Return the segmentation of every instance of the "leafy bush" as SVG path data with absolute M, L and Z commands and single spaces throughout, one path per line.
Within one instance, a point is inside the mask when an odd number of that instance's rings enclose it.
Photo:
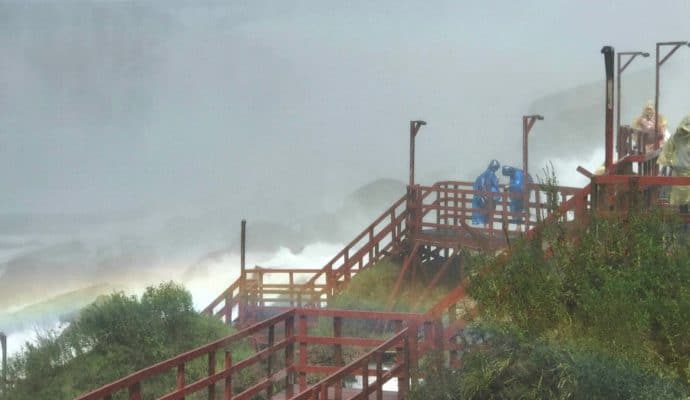
M 51 331 L 40 335 L 36 343 L 27 343 L 21 352 L 10 360 L 8 371 L 8 381 L 3 398 L 22 400 L 27 399 L 70 399 L 145 367 L 229 334 L 230 330 L 218 320 L 199 315 L 193 310 L 191 294 L 179 285 L 170 282 L 147 288 L 141 299 L 120 292 L 102 297 L 81 311 L 77 319 L 60 334 Z M 174 376 L 167 374 L 152 382 L 146 382 L 146 399 L 174 387 Z M 188 379 L 197 379 L 206 373 L 206 361 L 188 364 L 186 368 Z
M 478 303 L 482 320 L 507 323 L 528 341 L 546 340 L 555 344 L 567 343 L 605 358 L 623 361 L 646 373 L 679 379 L 687 385 L 690 371 L 690 283 L 690 247 L 683 225 L 659 211 L 653 212 L 632 212 L 624 219 L 597 216 L 586 225 L 575 227 L 562 223 L 551 226 L 539 239 L 515 246 L 509 259 L 498 259 L 486 268 L 476 268 L 470 282 L 469 293 Z
M 424 383 L 411 391 L 409 398 L 413 400 L 446 399 L 559 399 L 567 400 L 616 399 L 674 399 L 685 398 L 688 393 L 681 383 L 644 370 L 624 360 L 606 356 L 596 352 L 585 351 L 577 346 L 554 345 L 544 341 L 530 342 L 523 340 L 518 332 L 492 327 L 483 333 L 490 341 L 472 346 L 473 350 L 465 355 L 462 368 L 457 370 L 448 369 L 439 371 L 422 368 Z

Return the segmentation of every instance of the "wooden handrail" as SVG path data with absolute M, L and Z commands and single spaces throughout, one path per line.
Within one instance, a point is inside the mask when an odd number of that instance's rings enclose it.
M 385 374 L 380 374 L 382 367 L 382 359 L 381 355 L 386 351 L 397 346 L 401 343 L 405 343 L 403 352 L 407 352 L 407 339 L 416 343 L 416 328 L 413 334 L 410 333 L 410 327 L 404 329 L 391 338 L 347 365 L 339 369 L 301 393 L 291 398 L 291 400 L 305 400 L 314 399 L 325 400 L 328 392 L 328 388 L 335 385 L 340 385 L 343 380 L 359 371 L 367 371 L 365 377 L 368 375 L 369 367 L 369 363 L 374 360 L 377 366 L 377 380 L 372 383 L 367 382 L 363 390 L 368 392 L 362 394 L 367 398 L 370 393 L 376 391 L 382 391 L 384 383 L 400 373 L 402 369 L 409 371 L 411 366 L 407 362 L 406 358 L 397 361 L 395 365 Z M 373 390 L 369 391 L 366 389 L 374 384 Z
M 406 322 L 410 327 L 425 326 L 431 323 L 428 317 L 422 314 L 341 310 L 297 309 L 293 308 L 236 333 L 199 347 L 138 371 L 77 398 L 76 400 L 91 400 L 110 399 L 116 392 L 129 390 L 131 400 L 142 397 L 143 381 L 177 369 L 178 376 L 177 387 L 159 399 L 164 400 L 180 399 L 206 388 L 212 390 L 221 380 L 232 379 L 232 375 L 261 361 L 267 361 L 269 366 L 273 357 L 284 354 L 285 361 L 279 369 L 268 369 L 268 374 L 259 378 L 254 385 L 240 393 L 233 395 L 233 398 L 248 398 L 262 390 L 270 391 L 273 384 L 285 379 L 286 385 L 291 385 L 289 375 L 298 372 L 336 371 L 336 375 L 349 373 L 360 367 L 346 366 L 309 366 L 305 357 L 304 362 L 293 363 L 294 346 L 318 345 L 374 347 L 373 351 L 368 352 L 369 357 L 377 352 L 385 351 L 393 347 L 404 345 L 402 340 L 410 331 L 402 325 Z M 296 321 L 323 317 L 337 319 L 350 319 L 354 320 L 373 319 L 393 322 L 401 331 L 390 339 L 344 337 L 337 333 L 334 337 L 312 336 L 308 335 L 306 329 L 296 332 Z M 208 375 L 193 382 L 185 383 L 184 378 L 185 364 L 203 357 L 208 357 L 209 366 L 215 365 L 215 354 L 237 342 L 268 328 L 268 347 L 258 351 L 249 357 L 232 364 L 227 353 L 225 367 L 220 371 L 210 368 Z M 273 342 L 275 328 L 280 327 L 285 324 L 281 340 Z M 408 339 L 416 341 L 416 327 Z M 409 369 L 409 364 L 404 364 L 405 369 Z M 392 374 L 400 372 L 397 368 Z M 332 381 L 326 380 L 327 385 Z M 366 354 L 361 360 L 366 359 Z
M 112 383 L 95 390 L 79 397 L 74 400 L 95 400 L 102 399 L 111 394 L 117 391 L 126 389 L 138 384 L 144 380 L 169 370 L 197 358 L 219 350 L 229 345 L 254 334 L 269 327 L 285 321 L 288 317 L 294 317 L 295 313 L 293 309 L 263 321 L 232 335 L 222 338 L 210 343 L 196 348 L 161 362 L 133 373 Z

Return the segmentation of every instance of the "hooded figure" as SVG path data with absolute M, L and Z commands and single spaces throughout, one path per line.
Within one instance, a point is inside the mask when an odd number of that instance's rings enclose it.
M 645 144 L 645 152 L 653 151 L 657 142 L 660 148 L 664 141 L 668 139 L 667 122 L 666 118 L 661 114 L 659 114 L 658 130 L 656 135 L 654 134 L 657 117 L 655 111 L 655 107 L 653 102 L 649 101 L 645 105 L 640 116 L 633 122 L 633 127 L 642 131 L 645 132 L 647 137 L 644 140 Z
M 659 157 L 658 162 L 659 165 L 672 167 L 674 176 L 690 177 L 690 115 L 687 115 L 682 121 L 675 132 L 665 144 Z M 673 186 L 671 190 L 670 199 L 670 205 L 684 206 L 690 203 L 690 187 L 686 186 Z
M 472 207 L 474 210 L 472 216 L 472 224 L 479 224 L 488 225 L 488 212 L 482 210 L 494 209 L 497 202 L 500 201 L 500 196 L 494 195 L 492 202 L 486 193 L 475 193 L 472 200 Z M 500 167 L 498 160 L 492 160 L 485 171 L 480 175 L 476 179 L 473 186 L 473 191 L 492 192 L 496 193 L 500 191 L 498 178 L 495 173 Z
M 509 208 L 512 215 L 511 222 L 518 223 L 522 223 L 523 217 L 515 214 L 524 212 L 525 200 L 524 196 L 526 185 L 533 183 L 532 177 L 528 174 L 526 178 L 523 170 L 513 167 L 504 165 L 502 168 L 502 175 L 509 177 L 509 185 L 510 199 Z M 527 198 L 529 198 L 529 194 L 527 194 Z

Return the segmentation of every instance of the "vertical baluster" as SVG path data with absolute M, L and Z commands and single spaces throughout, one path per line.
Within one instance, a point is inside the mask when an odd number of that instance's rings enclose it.
M 383 355 L 381 351 L 377 351 L 375 354 L 376 366 L 376 400 L 382 400 L 383 394 L 383 385 L 382 381 L 383 369 Z
M 333 347 L 335 365 L 340 368 L 343 364 L 342 344 L 336 343 Z M 342 317 L 334 317 L 333 322 L 333 334 L 334 338 L 338 338 L 342 337 Z M 336 384 L 334 389 L 335 391 L 335 400 L 341 400 L 342 396 L 342 382 L 339 380 Z
M 225 307 L 224 313 L 225 319 L 225 323 L 229 325 L 232 323 L 232 301 L 231 294 L 229 294 L 224 297 Z
M 177 370 L 177 390 L 181 390 L 184 389 L 185 385 L 185 364 L 183 363 L 178 365 Z M 184 397 L 181 397 L 182 400 L 184 400 Z
M 406 398 L 409 391 L 410 366 L 409 359 L 409 329 L 404 336 L 402 346 L 397 353 L 396 365 L 402 365 L 401 371 L 398 376 L 398 386 L 397 399 L 402 400 Z
M 224 396 L 224 400 L 232 400 L 232 374 L 228 374 L 225 379 Z M 232 356 L 231 351 L 225 351 L 225 371 L 231 369 L 232 365 Z
M 294 359 L 294 342 L 290 340 L 294 339 L 294 330 L 295 320 L 294 316 L 289 316 L 285 321 L 285 325 L 284 329 L 285 333 L 285 340 L 291 341 L 285 346 L 285 363 L 286 375 L 285 379 L 286 391 L 286 398 L 292 397 L 294 393 L 294 371 L 293 367 Z
M 135 384 L 130 385 L 128 390 L 129 392 L 129 400 L 142 400 L 141 391 L 141 383 L 139 382 L 133 383 Z
M 308 358 L 307 357 L 307 343 L 302 340 L 299 343 L 299 365 L 300 369 L 299 374 L 299 381 L 300 391 L 304 391 L 307 387 L 306 378 L 306 373 L 303 368 L 306 367 Z M 298 335 L 303 338 L 307 336 L 307 315 L 299 315 Z
M 216 355 L 215 350 L 208 353 L 208 376 L 211 376 L 215 374 L 216 362 Z M 207 389 L 208 393 L 208 400 L 215 400 L 215 383 L 210 383 Z
M 275 325 L 270 325 L 268 329 L 268 347 L 269 353 L 266 365 L 266 378 L 270 380 L 273 372 L 274 359 L 275 357 L 274 347 L 275 339 Z M 266 390 L 267 399 L 271 399 L 273 395 L 273 385 L 269 384 Z
M 459 361 L 457 345 L 458 340 L 456 335 L 454 335 L 451 344 L 450 343 L 451 348 L 449 352 L 449 363 L 451 368 L 459 368 Z M 448 312 L 448 323 L 449 327 L 454 327 L 455 323 L 457 319 L 457 304 L 454 304 L 449 307 Z

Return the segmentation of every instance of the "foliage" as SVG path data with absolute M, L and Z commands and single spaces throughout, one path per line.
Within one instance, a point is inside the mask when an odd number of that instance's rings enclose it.
M 653 374 L 623 360 L 583 350 L 577 346 L 555 345 L 542 340 L 530 342 L 521 339 L 519 332 L 512 331 L 504 326 L 500 328 L 484 326 L 480 328 L 489 340 L 472 346 L 473 351 L 465 355 L 462 369 L 433 370 L 423 375 L 424 383 L 410 392 L 409 399 L 561 399 L 565 400 L 614 399 L 682 399 L 688 394 L 681 384 Z
M 413 282 L 411 278 L 412 272 L 408 272 L 399 292 L 393 301 L 389 301 L 401 271 L 400 265 L 388 259 L 384 259 L 354 276 L 345 290 L 334 297 L 329 307 L 334 308 L 361 310 L 381 310 L 406 312 L 417 311 L 426 311 L 433 305 L 451 288 L 460 283 L 459 268 L 449 268 L 444 277 L 426 296 L 422 296 L 433 277 L 440 267 L 437 263 L 429 263 L 418 266 Z
M 530 348 L 528 360 L 537 356 L 539 347 L 530 343 L 542 343 L 548 349 L 569 348 L 568 353 L 561 350 L 557 354 L 570 354 L 571 360 L 567 365 L 574 380 L 571 398 L 578 398 L 580 392 L 588 394 L 589 398 L 678 398 L 679 391 L 687 390 L 690 369 L 690 267 L 688 237 L 685 226 L 661 211 L 646 212 L 632 211 L 625 219 L 596 216 L 586 225 L 572 226 L 564 222 L 552 225 L 535 240 L 517 245 L 509 259 L 496 259 L 486 267 L 476 267 L 470 282 L 469 293 L 478 303 L 482 320 L 486 323 L 490 321 L 509 326 L 519 348 Z M 462 374 L 464 380 L 476 373 L 492 382 L 499 378 L 486 376 L 487 372 L 510 358 L 512 364 L 526 357 L 514 358 L 516 353 L 503 348 L 504 358 L 496 357 L 501 351 L 493 339 L 488 350 L 470 356 Z M 616 393 L 601 394 L 607 384 L 616 388 Z M 535 365 L 549 370 L 548 363 Z M 494 364 L 481 364 L 482 357 Z M 519 376 L 513 370 L 510 375 L 515 379 Z M 544 378 L 540 375 L 538 381 L 542 384 Z M 685 384 L 679 389 L 678 382 Z
M 542 228 L 533 240 L 517 242 L 508 256 L 489 257 L 483 254 L 470 258 L 468 294 L 477 302 L 478 314 L 474 327 L 464 331 L 465 350 L 462 369 L 432 369 L 424 377 L 424 384 L 411 393 L 411 398 L 505 399 L 520 398 L 589 399 L 665 399 L 688 398 L 690 383 L 690 298 L 690 245 L 687 225 L 662 210 L 631 210 L 622 220 L 619 216 L 593 215 L 588 221 L 568 222 L 559 217 Z M 547 192 L 558 183 L 553 172 L 548 170 L 541 189 Z
M 197 314 L 193 309 L 191 294 L 179 285 L 171 282 L 147 288 L 140 299 L 120 292 L 101 297 L 81 311 L 77 319 L 61 333 L 51 331 L 41 334 L 36 343 L 27 343 L 22 352 L 10 360 L 6 399 L 70 399 L 120 378 L 135 371 L 231 333 L 220 321 Z M 169 374 L 146 384 L 145 398 L 163 394 L 163 388 L 174 388 L 174 377 Z M 186 365 L 187 379 L 197 379 L 207 373 L 205 360 Z M 243 349 L 232 349 L 237 353 Z
M 538 178 L 540 190 L 544 191 L 546 196 L 546 205 L 547 213 L 553 212 L 557 210 L 559 205 L 559 182 L 553 165 L 550 161 L 542 170 L 543 176 L 538 174 L 537 180 Z M 537 215 L 538 219 L 542 219 L 547 215 Z
M 473 277 L 469 290 L 472 297 L 477 300 L 485 318 L 509 322 L 529 337 L 550 337 L 556 339 L 578 340 L 581 344 L 614 356 L 632 360 L 648 367 L 671 373 L 687 382 L 690 362 L 690 281 L 690 265 L 688 239 L 682 231 L 683 227 L 659 212 L 649 213 L 632 213 L 624 220 L 601 217 L 593 219 L 590 224 L 569 231 L 576 241 L 566 241 L 550 236 L 519 246 L 507 262 L 494 264 L 483 273 Z M 552 254 L 548 257 L 542 248 L 549 248 Z

